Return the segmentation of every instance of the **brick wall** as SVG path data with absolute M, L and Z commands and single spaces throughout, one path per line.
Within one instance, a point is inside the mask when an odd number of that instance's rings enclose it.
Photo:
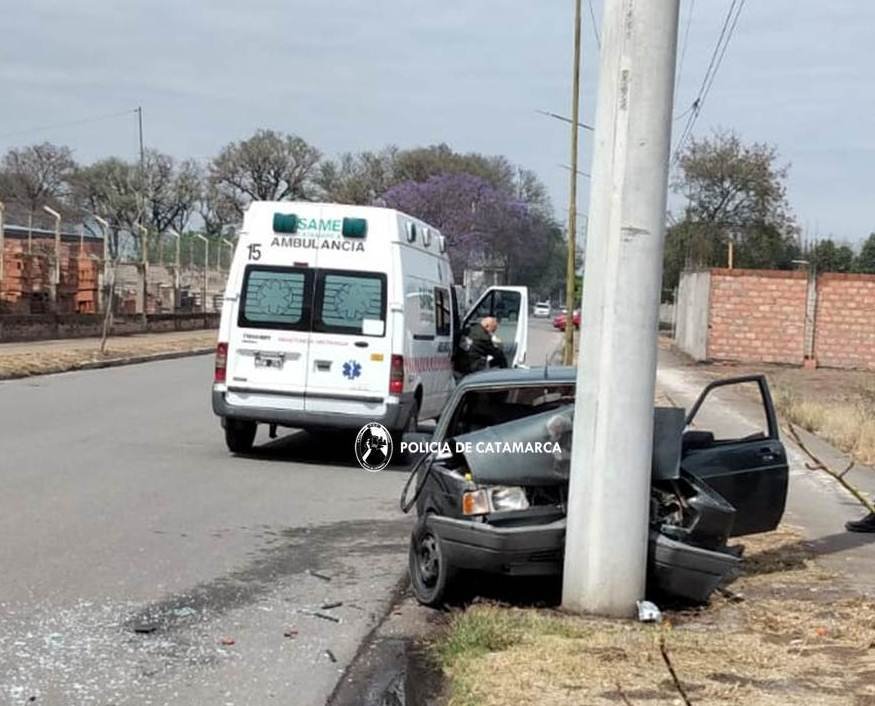
M 44 315 L 20 315 L 0 316 L 0 343 L 67 338 L 96 337 L 101 335 L 103 317 L 99 315 L 77 314 L 48 314 Z M 181 313 L 148 315 L 145 326 L 141 316 L 115 316 L 113 320 L 112 336 L 148 332 L 163 332 L 218 328 L 220 313 L 215 313 Z
M 707 354 L 709 359 L 734 361 L 802 364 L 804 355 L 805 313 L 807 286 L 807 276 L 805 272 L 732 269 L 713 269 L 711 273 L 710 308 Z
M 818 364 L 825 367 L 875 369 L 875 276 L 831 273 L 826 273 L 817 278 L 817 302 L 815 324 L 815 355 Z

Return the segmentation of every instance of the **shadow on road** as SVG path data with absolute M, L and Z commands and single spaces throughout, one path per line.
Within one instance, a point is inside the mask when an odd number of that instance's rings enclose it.
M 252 452 L 238 455 L 242 457 L 257 460 L 280 461 L 319 465 L 328 465 L 361 470 L 354 453 L 357 431 L 335 431 L 313 432 L 295 430 L 285 435 L 253 448 Z M 406 473 L 410 467 L 410 463 L 396 463 L 392 462 L 383 472 L 397 472 Z

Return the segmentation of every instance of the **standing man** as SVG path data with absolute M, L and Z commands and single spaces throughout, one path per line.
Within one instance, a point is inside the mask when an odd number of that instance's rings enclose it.
M 458 374 L 465 375 L 492 367 L 508 368 L 506 357 L 498 339 L 495 335 L 498 328 L 498 322 L 495 317 L 487 316 L 463 331 L 455 357 L 455 369 Z

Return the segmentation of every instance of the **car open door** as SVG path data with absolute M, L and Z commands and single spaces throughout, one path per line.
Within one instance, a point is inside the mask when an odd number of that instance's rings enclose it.
M 498 320 L 499 326 L 497 334 L 501 341 L 508 363 L 512 367 L 523 365 L 526 359 L 528 320 L 528 292 L 526 287 L 504 286 L 489 287 L 476 302 L 462 321 L 462 330 L 486 316 L 493 316 Z
M 736 509 L 732 537 L 773 530 L 779 524 L 784 511 L 788 485 L 788 464 L 785 450 L 780 440 L 776 415 L 765 377 L 760 374 L 714 381 L 706 387 L 687 416 L 687 428 L 683 436 L 681 468 L 704 481 Z M 747 408 L 755 399 L 755 408 Z M 741 406 L 745 413 L 736 411 Z

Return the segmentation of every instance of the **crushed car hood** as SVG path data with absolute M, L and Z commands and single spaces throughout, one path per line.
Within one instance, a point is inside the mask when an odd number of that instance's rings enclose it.
M 460 452 L 474 480 L 483 484 L 538 486 L 567 484 L 569 479 L 574 406 L 569 404 L 544 412 L 454 437 L 454 448 L 466 450 Z M 681 438 L 684 426 L 684 413 L 682 409 L 657 407 L 655 411 L 652 472 L 654 480 L 670 480 L 680 477 Z
M 453 438 L 454 448 L 466 450 L 461 453 L 474 480 L 478 483 L 523 486 L 537 486 L 567 484 L 569 478 L 573 405 L 566 405 L 556 409 L 489 427 Z

